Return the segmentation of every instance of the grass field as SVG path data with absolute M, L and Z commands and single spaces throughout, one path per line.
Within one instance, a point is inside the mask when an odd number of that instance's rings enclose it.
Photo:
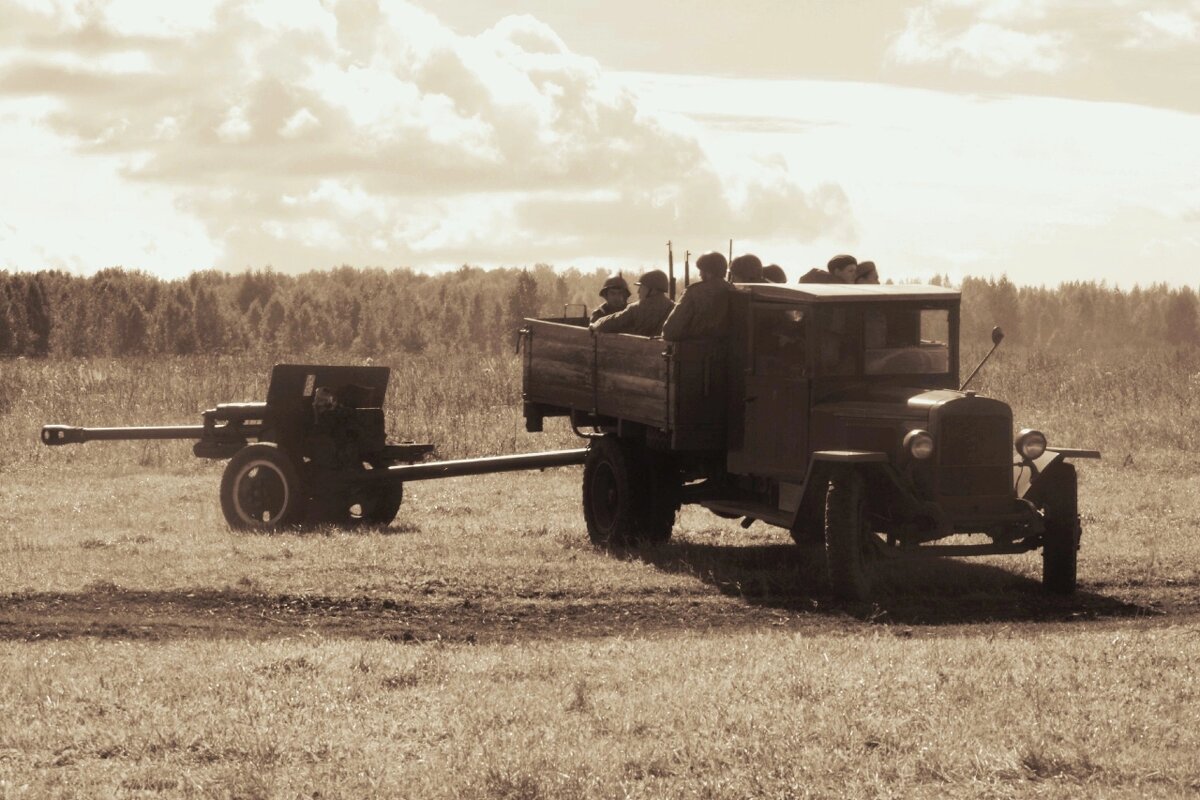
M 686 508 L 669 545 L 611 555 L 588 546 L 579 505 L 579 468 L 412 484 L 397 522 L 385 530 L 246 536 L 225 528 L 216 498 L 221 464 L 194 460 L 186 443 L 94 445 L 52 450 L 35 442 L 42 422 L 105 424 L 190 422 L 215 402 L 261 398 L 270 364 L 245 357 L 154 361 L 0 362 L 0 775 L 0 798 L 19 797 L 796 797 L 1183 797 L 1200 792 L 1200 467 L 1195 455 L 1200 434 L 1200 358 L 1163 352 L 1052 358 L 1002 349 L 977 388 L 1013 403 L 1018 425 L 1037 425 L 1059 444 L 1101 448 L 1106 459 L 1081 464 L 1084 535 L 1078 596 L 1056 600 L 1041 593 L 1037 555 L 890 567 L 879 600 L 868 606 L 838 604 L 826 593 L 817 560 L 762 524 L 747 529 Z M 387 407 L 394 437 L 434 440 L 445 458 L 577 446 L 565 427 L 539 436 L 523 432 L 515 358 L 379 360 L 396 368 Z

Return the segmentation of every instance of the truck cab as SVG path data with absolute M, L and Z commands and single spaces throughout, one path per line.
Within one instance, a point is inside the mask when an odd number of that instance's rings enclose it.
M 729 291 L 731 330 L 722 340 L 669 343 L 653 338 L 591 332 L 573 320 L 529 320 L 523 330 L 525 415 L 529 430 L 539 430 L 545 417 L 564 416 L 591 442 L 584 477 L 584 512 L 592 539 L 603 544 L 666 540 L 680 504 L 698 504 L 721 516 L 781 526 L 798 541 L 824 545 L 832 589 L 844 598 L 869 598 L 875 561 L 889 556 L 994 554 L 1043 549 L 1043 582 L 1054 592 L 1074 591 L 1080 529 L 1076 504 L 1076 474 L 1068 458 L 1099 457 L 1092 451 L 1048 447 L 1043 433 L 1029 430 L 1015 434 L 1009 405 L 960 387 L 960 293 L 937 286 L 738 284 Z M 983 541 L 949 545 L 934 543 L 957 533 L 980 534 Z

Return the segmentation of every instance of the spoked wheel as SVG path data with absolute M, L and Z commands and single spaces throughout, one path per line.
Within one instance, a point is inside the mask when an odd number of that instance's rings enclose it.
M 303 523 L 306 511 L 304 494 L 296 467 L 287 455 L 273 443 L 257 443 L 243 448 L 228 463 L 222 477 L 220 492 L 222 511 L 229 526 L 235 530 L 254 531 L 272 531 Z
M 867 511 L 863 479 L 855 470 L 845 470 L 835 475 L 829 482 L 826 499 L 825 528 L 825 544 L 826 566 L 831 589 L 836 596 L 844 600 L 865 601 L 871 597 L 873 562 L 875 556 L 875 537 L 871 529 Z
M 622 441 L 612 435 L 593 440 L 585 460 L 583 484 L 583 505 L 589 536 L 594 543 L 604 546 L 620 546 L 635 543 L 660 543 L 669 539 L 679 504 L 679 488 L 678 469 L 668 458 L 647 453 L 642 445 Z

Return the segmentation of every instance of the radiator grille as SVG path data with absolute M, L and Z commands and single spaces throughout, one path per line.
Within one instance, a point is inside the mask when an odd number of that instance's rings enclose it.
M 1010 417 L 997 415 L 944 416 L 940 421 L 939 452 L 939 490 L 941 495 L 962 497 L 1005 494 L 1010 491 L 1010 481 L 1013 458 L 1011 438 L 1012 426 Z

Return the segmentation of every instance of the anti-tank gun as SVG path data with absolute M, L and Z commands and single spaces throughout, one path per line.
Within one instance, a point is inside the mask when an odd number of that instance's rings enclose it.
M 273 367 L 266 402 L 224 403 L 203 412 L 201 425 L 94 428 L 46 424 L 40 433 L 43 444 L 57 446 L 95 441 L 144 440 L 194 440 L 193 454 L 206 459 L 230 459 L 221 478 L 220 499 L 225 519 L 233 529 L 269 531 L 305 524 L 386 525 L 395 518 L 402 503 L 404 482 L 427 479 L 581 463 L 586 450 L 576 450 L 454 461 L 422 462 L 435 445 L 415 442 L 391 443 L 387 438 L 383 404 L 390 372 L 388 367 L 280 364 Z

